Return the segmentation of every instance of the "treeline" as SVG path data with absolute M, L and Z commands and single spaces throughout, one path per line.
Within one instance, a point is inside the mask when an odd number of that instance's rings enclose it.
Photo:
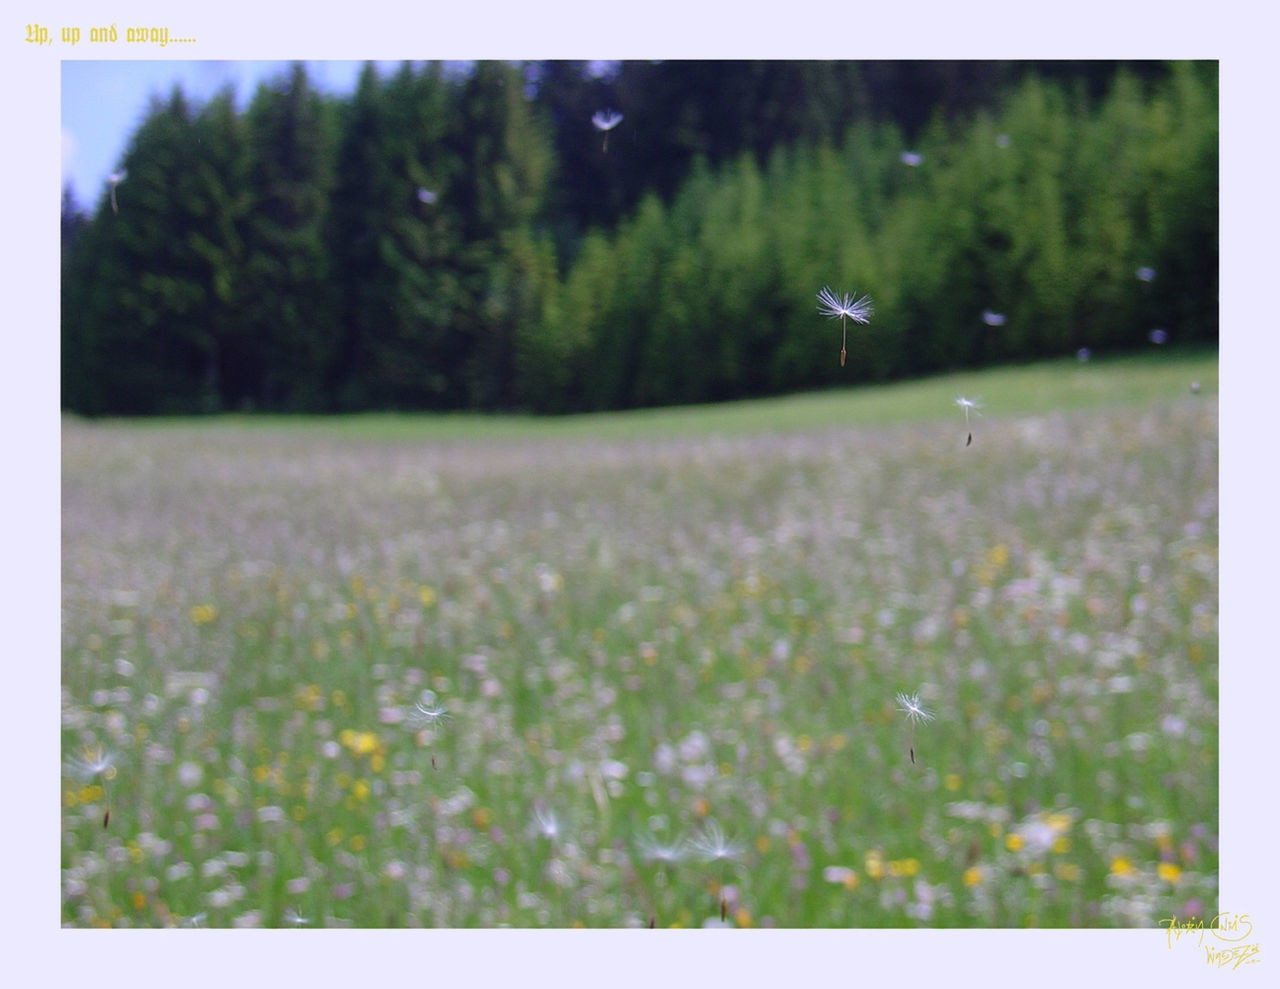
M 177 90 L 154 105 L 126 149 L 116 211 L 105 190 L 91 219 L 63 197 L 63 407 L 87 415 L 223 410 L 510 409 L 556 412 L 729 399 L 1048 355 L 1139 346 L 1156 327 L 1175 341 L 1217 340 L 1217 64 L 1064 67 L 1002 63 L 625 63 L 598 77 L 574 63 L 478 63 L 465 73 L 409 64 L 384 79 L 367 66 L 349 100 L 321 97 L 300 65 L 237 112 L 229 91 L 197 109 Z M 839 367 L 839 325 L 817 315 L 816 292 L 823 287 L 873 295 L 876 315 L 850 333 L 848 366 Z M 624 116 L 605 144 L 590 115 L 608 106 Z

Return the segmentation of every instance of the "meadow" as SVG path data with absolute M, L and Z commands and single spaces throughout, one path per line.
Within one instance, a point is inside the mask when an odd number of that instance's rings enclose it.
M 1155 927 L 1161 918 L 1216 914 L 1218 889 L 1218 355 L 1157 350 L 1148 356 L 1024 366 L 730 405 L 547 419 L 466 415 L 63 421 L 61 924 L 76 927 Z M 967 426 L 957 395 L 983 399 Z

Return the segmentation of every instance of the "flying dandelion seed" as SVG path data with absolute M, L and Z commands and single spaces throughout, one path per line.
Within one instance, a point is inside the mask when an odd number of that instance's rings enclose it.
M 914 752 L 914 736 L 916 723 L 927 723 L 933 719 L 933 714 L 922 707 L 918 693 L 910 695 L 903 693 L 898 693 L 896 697 L 898 709 L 906 715 L 911 729 L 911 735 L 909 747 L 909 753 L 912 764 L 916 763 Z
M 543 837 L 553 841 L 561 834 L 562 826 L 560 821 L 554 811 L 550 810 L 539 804 L 534 808 L 535 830 Z
M 114 214 L 118 214 L 118 208 L 116 194 L 116 187 L 126 178 L 127 172 L 124 170 L 110 174 L 106 179 L 110 187 L 110 193 L 112 209 Z
M 840 365 L 845 366 L 847 353 L 846 346 L 847 341 L 846 320 L 851 319 L 857 323 L 866 324 L 874 311 L 870 295 L 863 295 L 860 299 L 847 292 L 837 297 L 829 287 L 824 287 L 818 294 L 819 305 L 818 312 L 830 318 L 840 318 L 842 322 L 842 345 L 840 355 Z
M 968 436 L 965 444 L 967 448 L 972 442 L 972 435 L 970 423 L 970 412 L 972 411 L 975 416 L 980 415 L 978 410 L 982 407 L 980 399 L 970 399 L 963 396 L 957 396 L 955 403 L 957 406 L 961 407 L 964 412 Z
M 110 814 L 109 797 L 107 783 L 118 775 L 110 753 L 100 747 L 92 748 L 86 747 L 82 752 L 82 758 L 72 759 L 68 767 L 71 774 L 87 782 L 100 778 L 102 782 L 103 800 L 107 805 L 103 818 L 102 826 L 105 830 L 109 826 Z
M 905 714 L 911 723 L 927 723 L 933 720 L 934 715 L 922 707 L 918 693 L 909 696 L 904 693 L 897 693 L 896 699 L 899 705 L 898 709 Z
M 446 708 L 442 706 L 428 705 L 417 703 L 414 711 L 409 716 L 409 720 L 418 728 L 438 728 L 451 719 Z
M 669 865 L 674 864 L 682 860 L 686 854 L 686 848 L 679 842 L 661 842 L 649 835 L 642 835 L 637 840 L 637 846 L 644 861 L 654 861 Z
M 743 846 L 726 838 L 723 832 L 716 823 L 710 822 L 705 827 L 702 834 L 692 841 L 692 847 L 700 856 L 708 861 L 727 861 L 736 858 L 742 854 Z
M 593 126 L 604 134 L 602 151 L 607 152 L 608 133 L 624 119 L 622 114 L 612 110 L 603 110 L 595 112 L 591 119 Z

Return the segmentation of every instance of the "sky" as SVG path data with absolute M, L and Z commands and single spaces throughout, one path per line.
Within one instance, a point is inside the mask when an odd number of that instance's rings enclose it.
M 10 152 L 1 163 L 4 195 L 5 379 L 0 405 L 14 478 L 4 494 L 11 566 L 0 570 L 0 595 L 10 614 L 8 694 L 18 700 L 7 729 L 17 745 L 5 783 L 25 809 L 2 823 L 5 844 L 16 852 L 1 921 L 18 951 L 17 968 L 67 964 L 70 935 L 56 930 L 59 853 L 57 720 L 60 623 L 59 205 L 63 180 L 71 180 L 83 207 L 92 207 L 152 96 L 181 80 L 190 97 L 203 100 L 231 79 L 241 100 L 289 59 L 315 61 L 317 86 L 333 93 L 350 86 L 361 60 L 520 58 L 1221 58 L 1222 309 L 1220 416 L 1222 910 L 1251 913 L 1260 933 L 1264 966 L 1273 966 L 1280 922 L 1267 822 L 1274 821 L 1264 777 L 1276 744 L 1274 559 L 1280 554 L 1280 520 L 1271 479 L 1275 432 L 1270 405 L 1280 353 L 1271 320 L 1278 193 L 1266 163 L 1276 160 L 1277 130 L 1259 124 L 1273 112 L 1274 54 L 1253 0 L 1219 0 L 1210 12 L 1189 0 L 1153 4 L 1100 0 L 1034 6 L 1015 0 L 866 5 L 827 0 L 789 0 L 764 16 L 749 7 L 652 0 L 643 5 L 602 5 L 594 0 L 502 0 L 446 5 L 374 0 L 324 9 L 231 0 L 191 7 L 144 1 L 27 0 L 1 37 L 0 88 Z M 1223 978 L 1190 951 L 1169 951 L 1161 931 L 1112 932 L 1107 938 L 1028 932 L 930 932 L 833 932 L 690 938 L 641 931 L 557 940 L 554 951 L 525 931 L 497 940 L 483 932 L 394 932 L 420 936 L 291 937 L 287 963 L 276 960 L 279 939 L 219 939 L 141 938 L 95 938 L 91 954 L 77 951 L 76 970 L 96 986 L 146 986 L 180 977 L 185 986 L 221 985 L 264 970 L 312 986 L 364 984 L 387 978 L 511 985 L 542 969 L 558 984 L 626 986 L 705 979 L 733 987 L 788 982 L 955 981 L 956 972 L 973 971 L 992 984 L 1079 985 L 1083 973 L 1167 987 Z M 166 25 L 191 41 L 167 46 L 58 44 L 60 29 L 104 22 L 118 25 Z M 39 26 L 52 32 L 47 46 L 31 41 Z

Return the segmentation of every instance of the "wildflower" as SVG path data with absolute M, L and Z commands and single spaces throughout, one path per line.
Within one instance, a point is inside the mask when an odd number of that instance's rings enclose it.
M 923 163 L 923 156 L 919 152 L 909 151 L 903 151 L 900 155 L 900 161 L 904 164 L 911 167 L 917 167 Z
M 1149 341 L 1154 344 L 1161 345 L 1167 342 L 1168 334 L 1166 330 L 1157 328 L 1150 331 L 1148 335 Z
M 997 146 L 1001 148 L 1006 148 L 1010 146 L 1010 138 L 1008 134 L 1001 134 L 997 135 L 996 142 Z
M 419 187 L 417 191 L 417 197 L 420 202 L 429 205 L 435 203 L 437 199 L 437 194 L 433 191 L 424 187 Z
M 986 325 L 995 327 L 1004 325 L 1006 321 L 1006 315 L 988 309 L 984 309 L 981 315 L 982 320 Z
M 1156 272 L 1154 268 L 1149 266 L 1142 266 L 1137 268 L 1135 273 L 1137 278 L 1142 281 L 1148 283 L 1153 281 L 1156 276 Z
M 857 323 L 866 324 L 873 313 L 873 307 L 869 295 L 864 295 L 859 299 L 847 293 L 837 297 L 828 286 L 818 293 L 819 306 L 818 310 L 821 314 L 832 318 L 841 317 L 842 325 L 842 348 L 840 354 L 840 362 L 843 367 L 846 361 L 846 320 L 851 319 Z
M 122 169 L 121 171 L 112 173 L 106 178 L 110 189 L 111 204 L 113 210 L 113 214 L 118 214 L 118 208 L 116 194 L 116 187 L 126 178 L 127 172 Z
M 620 123 L 623 118 L 622 114 L 612 110 L 601 110 L 592 115 L 592 124 L 598 130 L 604 133 L 603 151 L 607 152 L 608 133 Z
M 1090 349 L 1086 347 L 1082 347 L 1077 352 L 1077 359 L 1082 363 L 1088 362 L 1091 356 L 1091 352 Z
M 966 447 L 970 445 L 972 441 L 972 434 L 970 428 L 970 412 L 972 411 L 975 416 L 979 414 L 978 410 L 982 407 L 980 399 L 972 399 L 961 396 L 957 396 L 955 403 L 957 406 L 961 407 L 964 412 L 968 433 L 968 437 L 966 443 Z

